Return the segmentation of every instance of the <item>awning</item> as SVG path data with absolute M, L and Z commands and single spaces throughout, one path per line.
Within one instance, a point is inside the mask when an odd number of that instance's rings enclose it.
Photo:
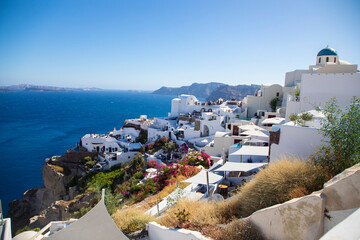
M 240 135 L 256 136 L 259 137 L 269 138 L 269 133 L 258 130 L 246 130 L 248 131 L 241 132 Z
M 246 140 L 245 139 L 244 143 L 265 143 L 269 142 L 264 140 L 253 138 L 252 139 Z
M 226 162 L 224 165 L 219 168 L 216 169 L 216 171 L 241 171 L 246 172 L 259 168 L 263 167 L 267 165 L 267 163 L 244 163 L 230 162 Z
M 261 124 L 272 124 L 277 125 L 284 124 L 285 122 L 285 118 L 281 118 L 278 117 L 274 118 L 270 118 L 264 120 L 264 122 L 263 120 Z
M 260 156 L 268 156 L 269 148 L 268 146 L 251 146 L 243 145 L 240 149 L 230 154 L 231 155 L 243 155 Z
M 206 177 L 206 170 L 201 170 L 198 174 L 186 180 L 182 181 L 183 182 L 191 183 L 202 184 L 207 184 Z M 213 184 L 218 182 L 222 180 L 223 178 L 224 177 L 211 172 L 208 172 L 209 178 L 209 184 Z
M 78 220 L 66 227 L 45 239 L 52 240 L 77 239 L 78 240 L 99 239 L 116 240 L 128 240 L 128 239 L 115 224 L 112 219 L 107 210 L 104 203 L 104 190 L 103 193 L 103 197 L 96 206 Z

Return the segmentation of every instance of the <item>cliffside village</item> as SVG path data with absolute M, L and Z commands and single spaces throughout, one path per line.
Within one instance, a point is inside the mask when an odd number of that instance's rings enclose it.
M 331 98 L 336 97 L 339 106 L 343 108 L 350 104 L 351 100 L 354 96 L 360 98 L 360 75 L 356 64 L 352 64 L 340 59 L 337 53 L 334 49 L 327 47 L 317 53 L 314 65 L 310 65 L 308 69 L 300 69 L 285 73 L 284 86 L 278 84 L 268 85 L 262 85 L 260 90 L 240 100 L 228 99 L 219 99 L 215 101 L 200 101 L 195 96 L 183 94 L 171 100 L 171 110 L 168 116 L 148 119 L 146 115 L 142 115 L 137 119 L 127 119 L 120 130 L 115 129 L 107 134 L 87 134 L 81 138 L 80 146 L 90 152 L 97 152 L 99 161 L 92 170 L 97 171 L 105 171 L 118 164 L 130 161 L 141 152 L 144 144 L 154 143 L 158 139 L 165 137 L 183 148 L 190 148 L 203 151 L 210 156 L 212 167 L 207 171 L 203 170 L 198 174 L 186 181 L 192 184 L 181 191 L 184 196 L 191 196 L 195 199 L 208 198 L 218 193 L 226 198 L 226 195 L 267 165 L 275 162 L 282 158 L 295 156 L 301 159 L 315 153 L 317 146 L 323 143 L 323 137 L 318 131 L 324 116 L 318 108 L 322 109 Z M 154 154 L 143 153 L 147 161 L 154 160 L 159 164 L 167 164 L 175 160 L 175 154 L 160 150 Z M 165 199 L 147 212 L 152 215 L 160 215 L 169 205 Z M 311 117 L 302 121 L 290 121 L 291 116 L 300 116 L 304 114 Z M 155 177 L 158 170 L 154 169 L 147 169 L 148 177 Z M 53 239 L 57 239 L 57 230 L 49 233 Z M 116 230 L 110 229 L 107 234 L 118 234 Z M 126 239 L 125 235 L 119 235 L 118 239 Z M 155 234 L 157 239 L 164 239 Z M 69 227 L 58 232 L 66 231 Z
M 165 117 L 156 117 L 149 120 L 145 114 L 136 119 L 128 119 L 120 130 L 113 129 L 108 135 L 96 134 L 88 134 L 82 137 L 80 145 L 90 152 L 99 152 L 100 161 L 97 168 L 103 170 L 107 170 L 117 164 L 132 160 L 139 152 L 142 145 L 139 141 L 140 133 L 144 133 L 147 137 L 147 144 L 166 136 L 180 146 L 186 145 L 197 150 L 202 150 L 211 156 L 214 160 L 224 159 L 228 162 L 239 163 L 265 163 L 274 162 L 282 156 L 295 156 L 304 158 L 315 151 L 322 138 L 318 131 L 323 114 L 314 109 L 318 107 L 322 108 L 331 98 L 335 97 L 342 108 L 348 105 L 353 96 L 360 97 L 360 75 L 355 64 L 351 64 L 339 58 L 335 50 L 328 48 L 324 48 L 316 55 L 316 65 L 310 65 L 308 70 L 296 70 L 285 74 L 284 87 L 278 84 L 268 85 L 262 85 L 260 90 L 246 97 L 240 101 L 219 99 L 215 102 L 207 101 L 199 101 L 195 96 L 183 94 L 171 100 L 171 112 Z M 301 115 L 306 112 L 313 118 L 300 124 L 288 119 L 293 114 Z M 166 153 L 160 152 L 155 155 L 148 156 L 148 160 L 153 159 L 161 161 Z

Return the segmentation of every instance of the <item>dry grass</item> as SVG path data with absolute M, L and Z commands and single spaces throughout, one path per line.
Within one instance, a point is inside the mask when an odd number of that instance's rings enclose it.
M 176 227 L 178 222 L 176 218 L 175 213 L 183 209 L 191 215 L 189 217 L 192 224 L 192 228 L 203 228 L 207 226 L 214 226 L 217 224 L 224 224 L 229 223 L 235 219 L 248 216 L 260 209 L 284 202 L 296 197 L 301 197 L 321 188 L 324 181 L 321 177 L 325 175 L 319 169 L 303 161 L 294 159 L 284 160 L 272 164 L 267 168 L 259 172 L 252 181 L 246 183 L 232 199 L 220 202 L 192 201 L 184 199 L 179 201 L 173 208 L 169 210 L 160 218 L 156 221 L 160 224 L 169 227 Z
M 156 199 L 160 200 L 166 197 L 173 192 L 176 188 L 176 183 L 172 183 L 174 184 L 170 184 L 156 194 L 150 197 L 149 198 L 147 201 L 150 207 L 154 206 L 156 203 Z M 178 181 L 178 187 L 183 189 L 189 185 L 191 184 L 189 183 L 184 183 L 180 181 L 182 181 L 188 179 L 180 174 L 179 176 L 177 176 L 174 182 Z
M 264 239 L 259 231 L 249 221 L 245 220 L 235 220 L 225 227 L 219 231 L 218 232 L 218 236 L 214 236 L 215 239 L 228 240 L 237 240 L 241 239 L 252 240 L 259 240 Z
M 145 228 L 146 224 L 152 221 L 155 221 L 155 217 L 145 214 L 144 210 L 139 208 L 135 208 L 127 207 L 129 208 L 124 208 L 119 210 L 115 213 L 113 215 L 113 219 L 116 225 L 125 233 L 130 233 L 135 231 L 140 230 Z
M 63 167 L 56 165 L 49 164 L 50 167 L 55 171 L 59 173 L 65 174 L 65 171 Z
M 303 161 L 295 159 L 288 160 L 284 160 L 271 164 L 265 169 L 260 171 L 253 180 L 247 183 L 241 188 L 239 193 L 236 197 L 237 200 L 235 204 L 239 210 L 239 214 L 238 217 L 245 217 L 260 209 L 264 208 L 287 201 L 294 197 L 302 196 L 322 188 L 323 183 L 319 177 L 324 175 L 319 169 Z
M 175 213 L 181 210 L 185 209 L 186 212 L 190 214 L 189 218 L 193 226 L 197 226 L 200 227 L 206 225 L 214 225 L 218 223 L 218 219 L 216 216 L 216 205 L 202 200 L 198 201 L 194 201 L 185 199 L 182 199 L 172 208 L 167 211 L 168 212 L 156 221 L 160 224 L 169 227 L 176 227 L 178 222 L 176 217 Z
M 236 195 L 229 200 L 218 202 L 210 202 L 202 200 L 198 201 L 192 201 L 184 199 L 180 200 L 174 207 L 170 209 L 160 218 L 156 220 L 159 224 L 169 227 L 176 227 L 178 223 L 175 213 L 184 209 L 188 213 L 191 224 L 190 229 L 196 230 L 201 232 L 205 235 L 214 239 L 226 240 L 239 239 L 262 239 L 261 234 L 247 221 L 238 219 L 238 218 L 247 217 L 257 210 L 287 201 L 293 198 L 301 197 L 322 188 L 323 184 L 327 179 L 325 173 L 312 165 L 297 159 L 287 159 L 272 164 L 265 169 L 260 171 L 252 181 L 247 182 L 244 186 L 240 188 Z M 219 224 L 229 224 L 225 227 L 219 227 Z

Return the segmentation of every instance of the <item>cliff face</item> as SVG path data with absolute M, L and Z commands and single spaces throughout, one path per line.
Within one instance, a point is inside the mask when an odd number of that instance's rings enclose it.
M 213 90 L 221 86 L 226 85 L 222 83 L 210 82 L 212 83 L 203 83 L 205 84 L 193 83 L 192 85 L 188 86 L 183 86 L 178 88 L 164 87 L 161 88 L 153 92 L 154 94 L 165 95 L 171 95 L 190 94 L 200 98 L 205 98 L 209 96 Z
M 206 100 L 212 100 L 214 101 L 220 98 L 222 98 L 226 100 L 231 99 L 242 99 L 248 95 L 253 95 L 255 91 L 260 89 L 260 85 L 242 85 L 232 86 L 225 84 L 212 82 L 210 83 L 201 84 L 195 83 L 189 86 L 185 86 L 177 88 L 163 87 L 153 92 L 154 94 L 167 95 L 171 95 L 190 94 L 200 98 L 206 98 Z
M 74 212 L 78 211 L 83 208 L 93 207 L 98 201 L 98 199 L 95 192 L 89 192 L 91 193 L 86 193 L 78 196 L 74 199 L 69 201 L 60 200 L 53 203 L 48 207 L 40 212 L 40 214 L 34 216 L 29 219 L 29 226 L 31 229 L 36 228 L 41 228 L 45 226 L 52 221 L 61 221 L 69 219 L 73 214 Z
M 47 224 L 43 224 L 47 215 L 42 213 L 42 211 L 52 206 L 54 210 L 50 215 L 52 216 L 49 221 L 54 220 L 60 220 L 67 216 L 65 213 L 65 209 L 62 204 L 55 203 L 60 200 L 67 201 L 73 199 L 78 193 L 75 188 L 68 188 L 69 182 L 75 177 L 80 177 L 86 174 L 86 171 L 79 164 L 80 160 L 87 156 L 93 156 L 97 153 L 79 152 L 68 152 L 58 159 L 49 161 L 42 167 L 44 187 L 40 187 L 28 190 L 24 194 L 21 199 L 12 201 L 9 205 L 10 209 L 7 216 L 12 219 L 12 230 L 13 234 L 18 230 L 31 223 L 30 217 L 31 218 L 38 215 L 42 216 L 39 221 L 34 220 L 31 222 L 36 222 L 34 225 L 41 228 Z
M 217 88 L 208 96 L 206 100 L 216 100 L 220 98 L 227 99 L 242 99 L 248 95 L 253 95 L 255 91 L 260 89 L 260 85 L 256 85 L 252 84 L 253 85 L 243 85 L 231 86 L 227 85 L 221 86 Z

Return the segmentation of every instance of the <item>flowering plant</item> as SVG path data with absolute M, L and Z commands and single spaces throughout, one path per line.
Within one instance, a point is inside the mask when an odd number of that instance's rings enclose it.
M 157 166 L 157 161 L 155 160 L 150 160 L 148 161 L 147 162 L 147 168 L 156 168 Z
M 190 149 L 188 153 L 180 162 L 182 162 L 182 164 L 186 164 L 192 166 L 198 166 L 200 165 L 207 169 L 211 166 L 210 157 L 209 155 L 202 151 L 198 151 L 192 150 Z

